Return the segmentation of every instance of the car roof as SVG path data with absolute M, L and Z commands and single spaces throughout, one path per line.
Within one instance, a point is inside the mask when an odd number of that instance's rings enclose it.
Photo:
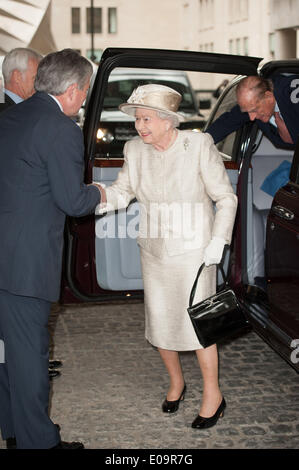
M 287 59 L 283 60 L 275 60 L 268 62 L 265 63 L 261 62 L 259 68 L 258 67 L 259 74 L 260 74 L 266 77 L 272 76 L 274 75 L 283 73 L 298 74 L 299 66 L 299 59 Z

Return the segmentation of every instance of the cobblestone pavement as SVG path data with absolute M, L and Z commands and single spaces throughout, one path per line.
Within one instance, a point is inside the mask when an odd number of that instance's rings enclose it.
M 143 302 L 125 304 L 118 303 L 53 306 L 50 325 L 53 341 L 54 357 L 63 360 L 62 375 L 52 382 L 50 418 L 61 425 L 62 439 L 83 441 L 87 449 L 299 449 L 299 399 L 298 374 L 252 331 L 220 346 L 219 351 L 221 388 L 227 402 L 226 414 L 213 428 L 203 431 L 194 430 L 190 426 L 198 411 L 202 388 L 201 374 L 194 353 L 190 352 L 181 354 L 187 389 L 185 399 L 176 415 L 165 416 L 160 409 L 168 388 L 168 378 L 158 353 L 144 338 Z M 0 439 L 0 448 L 4 448 L 4 444 Z

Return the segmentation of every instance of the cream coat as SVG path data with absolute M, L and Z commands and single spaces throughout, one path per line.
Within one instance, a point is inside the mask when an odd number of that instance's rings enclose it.
M 220 155 L 216 148 L 210 135 L 197 133 L 190 131 L 179 131 L 176 141 L 167 151 L 161 152 L 157 151 L 150 145 L 146 144 L 138 137 L 126 143 L 124 150 L 124 165 L 120 171 L 117 179 L 110 187 L 106 188 L 107 200 L 107 205 L 99 205 L 95 213 L 103 213 L 108 210 L 125 208 L 135 197 L 140 204 L 140 223 L 138 244 L 155 256 L 162 257 L 165 252 L 170 256 L 184 253 L 188 251 L 205 247 L 213 236 L 221 238 L 230 244 L 237 205 L 237 198 L 234 193 Z M 213 206 L 212 201 L 216 202 L 216 215 Z
M 138 240 L 141 250 L 141 259 L 145 301 L 145 336 L 152 345 L 165 349 L 179 351 L 201 349 L 200 345 L 187 312 L 189 295 L 198 267 L 202 262 L 204 250 L 213 235 L 222 238 L 229 244 L 231 239 L 237 205 L 237 201 L 221 158 L 209 134 L 200 134 L 189 131 L 179 131 L 176 141 L 167 151 L 159 152 L 138 137 L 128 142 L 124 149 L 124 165 L 116 180 L 110 187 L 106 188 L 107 204 L 98 206 L 96 213 L 125 208 L 133 198 L 137 199 L 141 208 Z M 198 286 L 194 302 L 201 300 L 213 294 L 216 288 L 216 273 L 215 266 L 210 266 L 203 271 Z M 216 202 L 216 214 L 214 209 L 212 201 Z

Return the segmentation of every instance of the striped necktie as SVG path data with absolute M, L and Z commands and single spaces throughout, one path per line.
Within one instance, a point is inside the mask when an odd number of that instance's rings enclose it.
M 277 124 L 278 132 L 282 140 L 287 143 L 293 143 L 293 141 L 288 130 L 284 121 L 281 117 L 279 112 L 274 112 L 274 116 L 276 124 Z

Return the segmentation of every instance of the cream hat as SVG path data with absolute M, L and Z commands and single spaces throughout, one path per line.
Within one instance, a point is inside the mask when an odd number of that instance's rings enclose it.
M 155 84 L 148 84 L 146 85 L 142 85 L 135 89 L 129 98 L 126 103 L 122 103 L 119 107 L 120 110 L 128 115 L 135 116 L 136 108 L 144 108 L 162 112 L 169 115 L 177 118 L 177 124 L 184 119 L 177 111 L 182 98 L 182 96 L 175 90 L 167 86 Z

